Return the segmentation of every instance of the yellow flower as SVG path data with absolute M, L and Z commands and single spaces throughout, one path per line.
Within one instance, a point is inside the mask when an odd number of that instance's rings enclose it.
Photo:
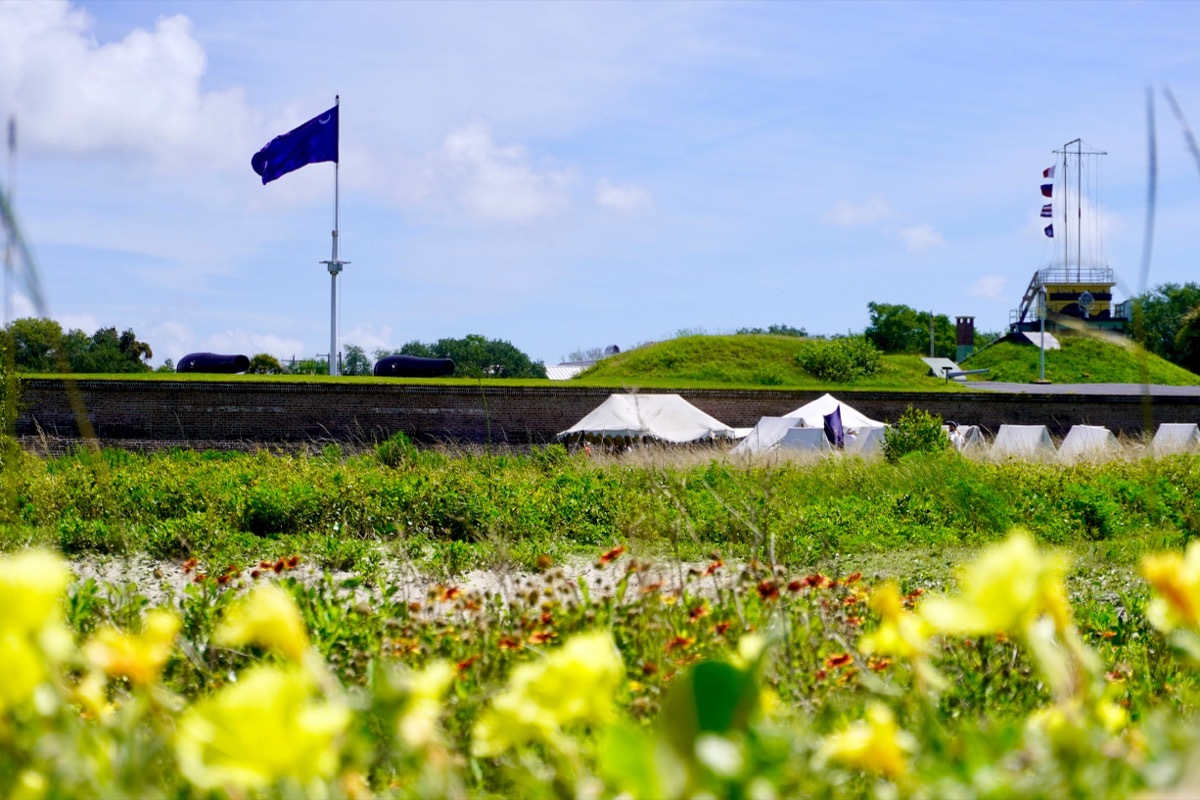
M 44 657 L 33 644 L 29 636 L 22 632 L 0 629 L 0 712 L 23 705 L 32 699 L 36 689 L 48 679 L 48 672 Z
M 27 768 L 19 775 L 15 784 L 11 789 L 10 800 L 39 800 L 49 795 L 49 783 L 45 776 L 39 772 Z
M 72 646 L 72 637 L 63 622 L 62 598 L 71 575 L 60 557 L 45 552 L 28 551 L 0 558 L 0 711 L 23 705 L 33 699 L 39 687 L 48 682 L 56 664 L 68 655 Z
M 72 693 L 73 700 L 82 707 L 84 712 L 98 719 L 105 719 L 109 717 L 116 707 L 108 701 L 107 692 L 107 685 L 104 677 L 100 672 L 90 671 L 79 680 Z
M 456 673 L 453 665 L 445 661 L 436 661 L 408 678 L 409 697 L 408 704 L 399 721 L 399 735 L 411 748 L 418 749 L 427 746 L 435 741 L 437 732 L 436 724 L 442 713 L 442 698 L 454 681 Z
M 231 647 L 254 645 L 273 650 L 294 661 L 300 661 L 308 650 L 309 641 L 306 629 L 298 608 L 290 595 L 280 587 L 267 583 L 258 586 L 236 604 L 215 632 L 214 642 L 220 646 Z
M 562 726 L 573 724 L 598 724 L 608 721 L 614 713 L 613 697 L 623 677 L 624 668 L 614 642 L 608 633 L 596 632 L 573 637 L 562 647 L 535 662 L 520 665 L 513 670 L 508 686 L 495 697 L 490 708 L 484 711 L 473 730 L 473 752 L 484 757 L 496 755 L 508 748 L 537 740 L 556 746 Z
M 935 628 L 945 633 L 972 635 L 998 632 L 1025 633 L 1040 616 L 1049 615 L 1057 631 L 1066 631 L 1070 626 L 1070 609 L 1063 580 L 1068 564 L 1061 554 L 1041 554 L 1026 532 L 1016 530 L 1005 542 L 987 549 L 976 562 L 960 572 L 959 585 L 963 588 L 958 598 L 931 598 L 921 605 L 921 616 Z
M 1143 576 L 1154 590 L 1155 594 L 1147 608 L 1147 617 L 1155 627 L 1164 632 L 1170 632 L 1178 627 L 1200 628 L 1200 542 L 1191 542 L 1182 556 L 1177 553 L 1152 554 L 1143 559 L 1141 570 Z
M 904 609 L 901 596 L 895 583 L 887 582 L 876 588 L 870 596 L 869 605 L 881 618 L 880 625 L 872 632 L 863 636 L 858 643 L 859 651 L 867 655 L 891 655 L 907 659 L 910 663 L 919 686 L 940 689 L 946 685 L 945 679 L 929 661 L 929 640 L 933 633 L 932 626 L 920 615 Z
M 339 762 L 339 740 L 349 721 L 349 711 L 341 702 L 319 699 L 314 677 L 301 666 L 278 667 L 266 665 L 248 669 L 234 682 L 186 710 L 179 723 L 176 750 L 180 770 L 187 780 L 202 790 L 264 788 L 287 778 L 307 787 L 315 778 L 328 779 L 334 774 Z
M 907 754 L 916 748 L 913 736 L 897 728 L 891 709 L 875 702 L 867 710 L 867 719 L 856 721 L 843 730 L 828 737 L 817 752 L 818 762 L 831 760 L 859 770 L 894 780 L 907 774 Z
M 71 576 L 63 560 L 54 554 L 38 551 L 30 551 L 0 558 L 0 629 L 32 633 L 54 625 L 62 620 L 62 598 Z
M 109 627 L 98 632 L 84 647 L 84 654 L 91 664 L 109 677 L 124 677 L 136 686 L 148 686 L 157 682 L 171 653 L 176 635 L 180 627 L 180 621 L 174 613 L 163 609 L 155 609 L 148 614 L 141 634 L 128 634 Z
M 865 654 L 892 655 L 910 659 L 916 658 L 928 651 L 928 643 L 932 630 L 928 622 L 916 614 L 904 610 L 897 586 L 890 581 L 876 588 L 870 596 L 869 606 L 881 616 L 880 626 L 873 632 L 862 637 L 859 644 L 859 650 Z

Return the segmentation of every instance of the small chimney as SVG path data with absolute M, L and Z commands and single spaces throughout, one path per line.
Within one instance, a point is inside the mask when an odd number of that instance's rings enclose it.
M 960 362 L 974 352 L 974 316 L 956 316 L 956 361 Z

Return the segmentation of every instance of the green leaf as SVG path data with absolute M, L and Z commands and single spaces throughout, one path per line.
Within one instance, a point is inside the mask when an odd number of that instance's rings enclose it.
M 655 743 L 653 737 L 643 729 L 627 724 L 615 724 L 605 730 L 600 740 L 598 753 L 600 770 L 608 782 L 636 798 L 653 798 L 662 796 L 657 768 L 655 762 Z
M 726 662 L 706 661 L 698 664 L 671 685 L 664 705 L 662 721 L 665 736 L 683 757 L 693 761 L 695 742 L 699 734 L 710 733 L 726 735 L 731 732 L 744 730 L 757 705 L 758 689 L 754 672 L 744 670 Z

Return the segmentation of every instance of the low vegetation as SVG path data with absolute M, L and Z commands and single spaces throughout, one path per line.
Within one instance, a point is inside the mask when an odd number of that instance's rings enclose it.
M 1054 383 L 1146 383 L 1162 385 L 1187 386 L 1200 385 L 1200 376 L 1144 350 L 1127 339 L 1115 337 L 1104 338 L 1090 335 L 1060 333 L 1056 335 L 1062 349 L 1045 351 L 1044 365 L 1046 379 Z M 989 368 L 987 379 L 993 381 L 1029 383 L 1039 378 L 1040 370 L 1038 347 L 1001 342 L 982 350 L 963 363 L 965 369 Z
M 514 564 L 531 569 L 542 556 L 568 560 L 617 543 L 634 544 L 643 554 L 702 561 L 714 546 L 733 559 L 763 558 L 768 546 L 775 561 L 817 568 L 836 555 L 872 555 L 907 548 L 971 547 L 997 539 L 1018 523 L 1047 543 L 1100 545 L 1109 556 L 1131 562 L 1151 547 L 1178 546 L 1200 532 L 1200 462 L 1189 457 L 1074 466 L 977 462 L 948 452 L 898 454 L 893 463 L 848 457 L 808 461 L 730 458 L 709 449 L 674 457 L 652 450 L 615 457 L 587 457 L 555 445 L 528 454 L 450 454 L 414 448 L 398 439 L 383 443 L 375 453 L 346 458 L 335 446 L 317 456 L 176 452 L 144 455 L 120 451 L 88 452 L 47 460 L 21 453 L 8 477 L 0 539 L 5 549 L 36 545 L 72 554 L 142 553 L 170 561 L 196 557 L 211 569 L 261 556 L 275 559 L 299 551 L 323 567 L 366 569 L 385 557 L 408 560 L 421 570 L 450 575 L 476 567 Z
M 824 340 L 788 336 L 735 334 L 726 336 L 696 335 L 656 343 L 606 358 L 577 376 L 575 380 L 588 385 L 652 387 L 656 388 L 718 386 L 757 388 L 804 388 L 832 390 L 838 388 L 884 388 L 938 391 L 958 389 L 930 376 L 928 367 L 916 355 L 880 355 L 859 338 Z
M 855 572 L 795 571 L 767 559 L 735 568 L 716 551 L 674 583 L 654 578 L 648 563 L 618 546 L 594 552 L 596 578 L 574 581 L 546 555 L 540 572 L 499 593 L 480 593 L 447 581 L 414 600 L 397 577 L 300 582 L 291 576 L 301 556 L 201 573 L 192 559 L 178 567 L 192 578 L 185 592 L 156 605 L 134 587 L 73 580 L 66 564 L 42 551 L 0 557 L 0 635 L 5 657 L 0 663 L 0 789 L 6 796 L 365 797 L 625 796 L 630 798 L 725 797 L 1126 796 L 1141 791 L 1191 793 L 1190 755 L 1200 742 L 1192 712 L 1198 693 L 1200 545 L 1142 559 L 1141 575 L 1110 596 L 1069 592 L 1067 556 L 1039 547 L 1020 530 L 989 546 L 949 584 L 884 581 Z

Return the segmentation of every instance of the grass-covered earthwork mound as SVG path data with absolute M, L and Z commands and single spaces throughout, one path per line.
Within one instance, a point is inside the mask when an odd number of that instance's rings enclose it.
M 1054 383 L 1146 383 L 1160 385 L 1187 386 L 1200 385 L 1200 376 L 1144 350 L 1128 339 L 1059 333 L 1055 335 L 1062 349 L 1045 351 L 1045 378 Z M 982 350 L 963 363 L 965 369 L 988 368 L 987 380 L 1005 382 L 1031 382 L 1039 378 L 1039 349 L 1035 346 L 1001 342 Z
M 655 387 L 689 387 L 711 386 L 757 388 L 770 387 L 828 390 L 838 388 L 874 389 L 879 388 L 926 391 L 946 389 L 945 382 L 930 375 L 928 368 L 916 355 L 883 355 L 879 371 L 873 375 L 845 381 L 823 379 L 803 368 L 797 357 L 807 340 L 799 337 L 764 335 L 695 335 L 651 344 L 604 359 L 581 374 L 576 381 L 592 385 Z

